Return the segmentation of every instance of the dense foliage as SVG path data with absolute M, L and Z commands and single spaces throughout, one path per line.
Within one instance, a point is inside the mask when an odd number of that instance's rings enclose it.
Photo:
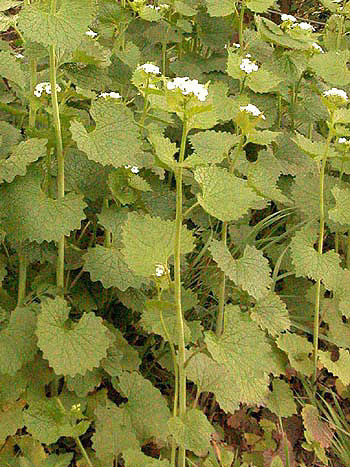
M 319 4 L 325 23 L 276 12 L 282 6 L 272 0 L 166 0 L 158 2 L 115 0 L 0 0 L 0 281 L 0 465 L 15 467 L 186 467 L 350 465 L 350 433 L 346 411 L 350 381 L 350 160 L 349 55 L 350 1 L 324 0 Z

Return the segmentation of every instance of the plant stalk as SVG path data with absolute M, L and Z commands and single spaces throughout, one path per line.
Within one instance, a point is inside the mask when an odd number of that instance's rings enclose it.
M 179 340 L 178 345 L 179 390 L 179 416 L 183 421 L 186 413 L 186 381 L 185 358 L 185 348 L 184 319 L 182 310 L 181 287 L 181 233 L 183 216 L 182 207 L 183 202 L 182 183 L 183 171 L 182 167 L 178 167 L 175 174 L 176 182 L 176 212 L 175 227 L 174 262 L 175 299 L 177 322 L 177 332 Z M 184 159 L 187 134 L 188 133 L 187 126 L 186 115 L 184 111 L 184 117 L 181 144 L 179 158 L 179 164 L 183 163 Z M 178 467 L 185 467 L 186 454 L 184 446 L 179 446 Z
M 84 447 L 81 442 L 79 437 L 75 437 L 77 438 L 74 438 L 81 452 L 87 463 L 89 467 L 94 467 Z
M 18 254 L 19 263 L 18 286 L 18 296 L 17 305 L 18 307 L 22 305 L 23 305 L 25 299 L 26 293 L 27 268 L 27 261 L 26 254 L 23 248 L 23 245 L 21 245 Z
M 325 175 L 325 171 L 329 148 L 333 134 L 333 114 L 332 112 L 331 117 L 329 133 L 327 139 L 324 153 L 322 159 L 321 166 L 320 181 L 319 181 L 320 221 L 318 245 L 318 252 L 321 256 L 323 252 L 323 247 L 325 227 L 325 208 L 324 197 Z M 313 384 L 315 385 L 317 378 L 318 351 L 319 337 L 320 311 L 321 280 L 318 278 L 316 289 L 316 295 L 314 315 L 314 328 L 313 337 L 314 359 Z
M 57 179 L 57 192 L 58 200 L 62 200 L 64 197 L 64 162 L 63 147 L 61 127 L 59 109 L 56 86 L 57 82 L 56 75 L 56 49 L 53 44 L 49 49 L 50 69 L 51 98 L 56 141 L 57 167 L 58 172 Z M 56 269 L 56 278 L 57 286 L 62 294 L 64 290 L 64 249 L 65 239 L 63 235 L 58 242 L 58 253 Z M 55 15 L 56 9 L 56 0 L 51 0 L 51 13 Z
M 242 1 L 241 5 L 239 21 L 239 41 L 241 49 L 242 51 L 243 49 L 243 32 L 245 8 L 245 3 L 246 2 Z
M 112 243 L 112 234 L 111 230 L 107 229 L 105 229 L 104 245 L 106 248 L 110 248 Z M 104 201 L 104 206 L 107 210 L 109 207 L 109 203 L 108 198 L 105 198 Z

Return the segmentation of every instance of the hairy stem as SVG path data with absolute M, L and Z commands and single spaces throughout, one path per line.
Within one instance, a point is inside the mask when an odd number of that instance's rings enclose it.
M 179 388 L 179 418 L 184 419 L 186 412 L 186 381 L 185 356 L 184 316 L 183 318 L 181 295 L 181 233 L 183 216 L 182 209 L 182 181 L 183 171 L 182 167 L 178 167 L 175 174 L 176 182 L 176 208 L 175 231 L 174 260 L 175 297 L 177 321 L 177 334 L 179 338 L 178 347 Z M 180 150 L 179 161 L 180 165 L 184 161 L 187 133 L 187 124 L 185 115 L 183 123 L 182 137 Z M 179 446 L 178 467 L 185 467 L 185 447 Z
M 79 437 L 75 437 L 77 438 L 74 438 L 81 452 L 87 463 L 89 467 L 94 467 L 84 447 L 81 442 Z
M 34 106 L 32 105 L 32 101 L 36 84 L 37 84 L 37 61 L 35 58 L 31 58 L 30 61 L 30 90 L 29 111 L 29 128 L 31 129 L 35 128 L 36 116 L 36 110 Z
M 56 141 L 57 167 L 58 172 L 57 179 L 57 195 L 59 200 L 64 199 L 64 161 L 62 137 L 60 118 L 56 85 L 56 49 L 54 45 L 52 45 L 49 52 L 50 64 L 50 74 L 51 94 L 51 98 Z M 63 294 L 64 286 L 64 247 L 65 239 L 63 235 L 58 242 L 58 253 L 56 269 L 56 278 L 57 286 Z M 51 13 L 55 15 L 56 9 L 56 0 L 51 0 Z
M 324 197 L 325 175 L 326 164 L 330 145 L 333 135 L 333 114 L 331 114 L 330 128 L 326 143 L 325 150 L 322 158 L 319 185 L 319 196 L 320 220 L 318 246 L 318 252 L 321 256 L 323 252 L 323 247 L 325 227 L 325 212 Z M 314 359 L 313 382 L 315 385 L 317 378 L 318 350 L 319 338 L 320 310 L 321 288 L 321 280 L 318 279 L 316 287 L 316 296 L 314 314 L 314 330 L 313 337 Z
M 105 229 L 104 246 L 107 248 L 111 247 L 112 241 L 112 235 L 111 230 L 107 229 Z M 105 198 L 104 201 L 104 207 L 108 209 L 109 207 L 109 202 L 107 198 Z
M 27 270 L 27 261 L 26 254 L 22 245 L 21 244 L 18 254 L 19 263 L 18 286 L 18 295 L 17 306 L 19 306 L 23 305 L 26 294 L 26 290 Z
M 244 20 L 245 7 L 245 3 L 244 0 L 241 4 L 240 14 L 239 21 L 239 41 L 241 48 L 242 50 L 243 48 L 243 38 Z

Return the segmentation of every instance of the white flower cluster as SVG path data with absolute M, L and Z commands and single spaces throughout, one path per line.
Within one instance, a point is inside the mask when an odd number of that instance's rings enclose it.
M 244 71 L 245 73 L 249 74 L 253 72 L 258 71 L 259 68 L 257 64 L 256 64 L 250 60 L 251 55 L 247 53 L 246 58 L 243 58 L 241 63 L 240 65 L 240 69 Z
M 282 22 L 285 22 L 294 23 L 292 27 L 295 28 L 299 28 L 306 31 L 314 31 L 315 29 L 312 25 L 306 22 L 297 23 L 296 25 L 297 19 L 292 15 L 286 14 L 282 14 L 281 17 Z
M 288 21 L 295 22 L 298 20 L 292 15 L 286 14 L 282 14 L 281 16 L 281 20 L 284 22 Z
M 340 89 L 334 88 L 332 88 L 328 90 L 323 92 L 323 96 L 326 97 L 330 97 L 332 96 L 339 97 L 346 101 L 348 100 L 348 97 L 345 91 Z
M 119 99 L 123 97 L 117 92 L 111 91 L 113 92 L 103 92 L 97 97 L 105 98 L 109 97 L 115 99 Z
M 131 172 L 135 174 L 139 173 L 140 170 L 139 169 L 137 166 L 125 165 L 124 168 L 127 169 L 131 169 Z
M 34 91 L 34 95 L 37 97 L 41 97 L 42 93 L 45 91 L 48 95 L 51 94 L 51 86 L 50 82 L 44 82 L 37 84 Z M 56 83 L 56 88 L 57 92 L 60 92 L 61 91 L 61 87 L 57 84 Z
M 162 9 L 169 9 L 171 5 L 165 4 L 161 3 L 163 4 L 159 4 L 159 6 L 151 5 L 152 4 L 145 6 L 148 8 L 153 9 L 157 11 L 158 11 Z
M 164 265 L 160 264 L 157 264 L 155 268 L 155 275 L 158 277 L 160 277 L 164 275 L 165 273 L 165 269 Z
M 324 53 L 324 51 L 320 45 L 315 42 L 311 44 L 313 45 L 312 46 L 313 48 L 321 53 Z
M 138 70 L 142 69 L 144 72 L 154 74 L 159 74 L 161 73 L 159 67 L 150 63 L 145 63 L 145 64 L 138 66 L 137 69 Z
M 349 140 L 344 137 L 341 137 L 338 139 L 338 143 L 341 144 L 345 144 L 346 146 L 350 146 L 350 140 Z
M 266 118 L 263 114 L 256 106 L 252 104 L 248 104 L 247 106 L 240 106 L 240 111 L 246 112 L 254 116 L 255 117 L 260 117 L 265 120 Z
M 20 53 L 15 53 L 15 57 L 19 59 L 23 59 L 24 57 L 24 55 Z
M 208 91 L 206 87 L 199 83 L 196 79 L 190 81 L 189 77 L 177 77 L 167 83 L 167 89 L 171 90 L 180 89 L 183 95 L 194 94 L 200 101 L 204 102 L 208 95 Z
M 150 3 L 150 5 L 146 5 L 146 8 L 152 9 L 157 11 L 160 10 L 160 6 L 151 5 Z
M 84 33 L 86 34 L 86 35 L 93 38 L 97 36 L 98 34 L 90 29 Z
M 297 27 L 305 31 L 315 31 L 315 29 L 310 23 L 304 22 L 300 22 L 302 23 L 295 24 L 294 27 Z

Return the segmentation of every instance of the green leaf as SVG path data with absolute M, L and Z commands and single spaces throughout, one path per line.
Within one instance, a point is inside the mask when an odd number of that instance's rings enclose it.
M 157 132 L 151 132 L 148 138 L 150 142 L 153 146 L 155 153 L 162 163 L 169 167 L 173 169 L 176 165 L 176 161 L 174 155 L 178 152 L 178 148 L 176 144 L 171 142 L 170 140 Z
M 323 159 L 326 149 L 326 143 L 319 141 L 315 142 L 305 137 L 299 133 L 296 133 L 295 137 L 292 139 L 298 146 L 301 149 L 307 154 L 317 161 L 321 161 Z M 339 155 L 333 148 L 328 148 L 328 153 L 329 157 L 339 157 Z
M 23 428 L 24 424 L 23 419 L 23 411 L 24 401 L 20 400 L 19 401 L 15 401 L 3 407 L 0 406 L 0 442 L 1 444 L 5 443 L 7 437 L 15 435 L 18 429 Z
M 211 241 L 210 250 L 214 260 L 222 271 L 238 286 L 258 300 L 264 298 L 272 284 L 271 273 L 267 258 L 264 257 L 262 251 L 258 250 L 254 246 L 247 245 L 242 258 L 235 260 L 224 243 L 216 240 Z
M 335 376 L 338 377 L 344 386 L 350 385 L 350 355 L 349 351 L 341 348 L 339 350 L 339 356 L 338 360 L 334 361 L 331 358 L 331 353 L 319 350 L 319 359 L 321 363 L 325 366 L 327 370 Z
M 230 221 L 237 220 L 247 213 L 249 209 L 254 208 L 260 199 L 256 193 L 249 187 L 247 181 L 230 174 L 225 168 L 214 167 L 202 168 L 196 169 L 194 173 L 195 180 L 198 182 L 202 189 L 202 194 L 197 195 L 200 206 L 211 215 L 223 221 Z
M 125 43 L 123 50 L 114 50 L 115 55 L 132 70 L 134 70 L 141 62 L 141 54 L 140 50 L 133 42 L 129 41 Z
M 271 92 L 276 89 L 282 80 L 278 76 L 267 70 L 260 68 L 259 70 L 248 75 L 246 81 L 246 85 L 253 91 L 257 93 L 266 93 Z
M 252 11 L 257 13 L 261 13 L 266 12 L 269 8 L 273 6 L 275 2 L 275 0 L 247 0 L 246 6 Z
M 332 193 L 335 199 L 336 203 L 335 207 L 329 210 L 329 217 L 332 221 L 340 223 L 341 225 L 348 226 L 350 225 L 350 214 L 349 210 L 350 200 L 350 188 L 341 188 L 336 186 L 332 189 Z
M 162 18 L 161 17 L 160 13 L 156 10 L 154 9 L 149 7 L 149 5 L 142 5 L 139 10 L 138 12 L 140 16 L 143 20 L 150 21 L 158 21 Z
M 111 376 L 119 376 L 122 370 L 134 371 L 138 370 L 141 361 L 138 353 L 127 341 L 119 330 L 113 327 L 111 330 L 114 340 L 113 344 L 109 347 L 106 358 L 101 361 L 101 365 L 106 372 Z
M 135 212 L 130 212 L 127 220 L 123 227 L 123 242 L 124 246 L 122 253 L 128 266 L 137 274 L 147 277 L 155 276 L 155 269 L 157 264 L 167 265 L 169 257 L 173 255 L 174 250 L 175 232 L 175 222 L 161 219 L 157 217 L 152 217 L 148 215 L 141 215 Z M 194 247 L 194 243 L 192 233 L 184 226 L 182 226 L 181 235 L 181 253 L 184 254 L 191 252 Z
M 287 353 L 290 362 L 292 367 L 296 370 L 307 376 L 311 375 L 313 371 L 313 363 L 310 357 L 313 351 L 313 346 L 305 337 L 294 334 L 288 332 L 279 336 L 276 342 L 280 349 Z
M 37 350 L 35 334 L 36 316 L 34 307 L 25 307 L 17 308 L 11 312 L 9 324 L 6 328 L 0 331 L 0 372 L 4 374 L 13 375 L 25 364 L 33 359 Z
M 78 397 L 85 397 L 98 386 L 100 385 L 102 379 L 102 375 L 100 370 L 94 369 L 91 371 L 87 371 L 84 376 L 78 374 L 73 377 L 67 375 L 66 380 L 67 387 L 70 391 L 74 391 Z
M 320 279 L 324 285 L 329 290 L 334 290 L 337 286 L 337 277 L 341 271 L 340 264 L 340 256 L 333 250 L 329 250 L 325 253 L 321 254 L 313 248 L 317 238 L 317 231 L 316 227 L 310 227 L 306 226 L 296 233 L 290 244 L 292 261 L 295 269 L 296 277 L 307 277 L 316 281 Z
M 231 133 L 225 132 L 220 132 L 213 130 L 206 130 L 208 131 L 199 132 L 189 137 L 191 144 L 193 147 L 196 155 L 203 159 L 204 162 L 208 164 L 213 164 L 222 162 L 228 155 L 231 148 L 239 143 L 239 137 Z
M 21 88 L 24 89 L 26 84 L 26 79 L 23 71 L 22 70 L 18 61 L 9 51 L 0 51 L 0 76 L 16 84 Z
M 128 420 L 135 432 L 138 439 L 143 443 L 153 436 L 162 440 L 166 440 L 169 433 L 167 426 L 167 422 L 170 417 L 170 411 L 164 398 L 158 389 L 154 387 L 150 381 L 142 377 L 139 373 L 135 372 L 130 373 L 124 371 L 119 377 L 119 382 L 118 387 L 121 392 L 128 400 L 123 408 L 124 414 L 124 420 Z
M 333 437 L 333 433 L 328 424 L 322 421 L 319 415 L 317 408 L 311 405 L 307 404 L 303 408 L 301 413 L 306 431 L 312 441 L 315 441 L 320 444 L 322 448 L 329 448 Z
M 289 417 L 296 414 L 297 409 L 292 390 L 291 389 L 287 382 L 278 379 L 274 379 L 272 383 L 272 392 L 270 392 L 266 405 L 268 409 L 279 417 Z
M 124 418 L 124 409 L 117 407 L 115 404 L 108 400 L 105 407 L 98 406 L 95 412 L 96 419 L 95 426 L 95 432 L 92 437 L 93 444 L 93 448 L 96 452 L 97 457 L 105 462 L 105 465 L 111 465 L 114 459 L 125 450 L 129 449 L 138 449 L 139 445 L 134 432 L 129 422 Z
M 344 86 L 350 83 L 350 72 L 348 69 L 347 64 L 349 60 L 349 52 L 346 50 L 341 50 L 339 51 L 331 51 L 321 54 L 314 54 L 310 61 L 310 67 L 315 73 L 330 85 L 337 86 Z
M 205 340 L 208 350 L 216 362 L 224 366 L 227 374 L 231 376 L 231 386 L 226 385 L 226 391 L 229 389 L 227 397 L 236 401 L 236 409 L 240 403 L 259 404 L 266 399 L 268 391 L 268 386 L 269 380 L 268 375 L 272 370 L 273 365 L 270 356 L 272 351 L 264 332 L 258 328 L 257 324 L 252 321 L 248 315 L 241 312 L 238 306 L 228 305 L 225 309 L 225 321 L 224 332 L 221 337 L 217 337 L 213 332 L 209 331 L 206 333 Z
M 20 1 L 16 0 L 2 0 L 0 7 L 0 11 L 5 11 L 11 8 L 13 8 L 18 7 L 21 3 Z
M 69 467 L 73 457 L 73 453 L 67 453 L 60 455 L 52 454 L 39 466 L 42 467 Z
M 259 152 L 259 156 L 257 161 L 249 165 L 248 178 L 248 185 L 256 190 L 258 194 L 266 198 L 278 201 L 286 204 L 290 204 L 289 200 L 281 191 L 277 185 L 277 182 L 282 172 L 283 167 L 279 160 L 275 158 L 273 154 L 269 151 L 263 151 L 265 150 Z M 263 134 L 267 132 L 262 132 Z
M 91 108 L 90 113 L 96 124 L 96 128 L 88 134 L 82 123 L 72 120 L 70 129 L 73 138 L 76 142 L 79 149 L 87 154 L 88 158 L 105 166 L 110 165 L 117 168 L 127 164 L 132 165 L 140 165 L 141 142 L 139 136 L 139 130 L 134 121 L 133 115 L 130 109 L 126 107 L 121 103 L 110 100 L 99 99 L 93 102 Z
M 123 451 L 123 456 L 125 463 L 125 467 L 170 467 L 169 461 L 165 459 L 163 460 L 156 459 L 145 455 L 141 450 L 131 449 L 127 449 Z
M 189 450 L 200 456 L 206 455 L 210 447 L 211 435 L 215 433 L 215 430 L 201 410 L 195 409 L 191 409 L 186 412 L 184 420 L 179 417 L 173 417 L 169 419 L 168 424 L 170 433 L 175 439 L 177 444 L 183 447 L 187 450 Z
M 185 1 L 175 0 L 174 5 L 176 12 L 184 16 L 193 16 L 197 14 L 197 10 L 196 10 L 193 8 L 187 3 Z
M 275 292 L 269 292 L 266 296 L 258 300 L 251 314 L 251 318 L 261 326 L 262 328 L 267 330 L 271 335 L 275 337 L 282 332 L 290 329 L 291 323 L 287 309 L 285 304 Z
M 106 197 L 108 192 L 107 182 L 108 174 L 111 169 L 103 166 L 87 158 L 86 154 L 75 148 L 69 148 L 65 153 L 65 183 L 67 191 L 72 191 L 83 194 L 85 198 L 94 201 L 100 198 Z
M 45 241 L 58 241 L 64 235 L 69 235 L 72 230 L 80 228 L 81 222 L 85 217 L 83 210 L 86 206 L 82 200 L 82 196 L 71 193 L 67 194 L 63 200 L 56 200 L 48 197 L 41 188 L 42 176 L 37 167 L 30 167 L 25 177 L 18 177 L 10 184 L 5 186 L 4 183 L 0 188 L 0 213 L 2 216 L 1 225 L 11 239 L 20 242 L 27 240 L 34 241 L 41 243 Z M 12 206 L 9 212 L 7 206 Z
M 129 287 L 140 288 L 143 282 L 143 278 L 134 274 L 129 268 L 120 250 L 114 246 L 108 247 L 109 248 L 97 244 L 94 248 L 90 248 L 84 256 L 84 270 L 89 272 L 92 282 L 100 281 L 104 288 L 116 287 L 123 291 L 127 290 Z
M 9 158 L 0 160 L 0 184 L 4 181 L 9 183 L 13 181 L 15 177 L 19 175 L 24 176 L 26 173 L 27 166 L 33 162 L 46 155 L 46 148 L 47 140 L 43 139 L 33 138 L 23 142 L 19 143 L 19 145 L 14 148 Z
M 79 45 L 93 18 L 94 8 L 94 2 L 91 0 L 62 0 L 56 14 L 51 14 L 48 4 L 38 3 L 26 6 L 22 10 L 19 16 L 18 26 L 23 33 L 25 38 L 48 47 L 52 45 L 64 50 L 69 51 L 74 50 Z
M 36 439 L 42 443 L 49 444 L 55 443 L 61 436 L 74 437 L 80 436 L 85 433 L 89 426 L 91 421 L 84 420 L 77 423 L 78 417 L 76 416 L 72 419 L 69 414 L 67 414 L 65 410 L 59 403 L 56 398 L 50 398 L 31 403 L 28 409 L 23 412 L 24 423 L 29 433 Z
M 140 323 L 146 331 L 162 336 L 168 342 L 168 338 L 161 322 L 160 315 L 161 314 L 168 333 L 173 343 L 178 344 L 180 337 L 178 333 L 176 311 L 175 304 L 164 301 L 154 300 L 146 300 L 145 306 Z M 184 329 L 185 341 L 188 342 L 192 336 L 188 325 L 184 322 Z
M 227 16 L 231 14 L 235 11 L 235 6 L 233 1 L 231 0 L 206 0 L 207 8 L 209 15 L 214 17 L 217 16 Z
M 107 355 L 107 350 L 110 344 L 107 334 L 107 329 L 102 323 L 102 319 L 93 313 L 85 313 L 77 324 L 69 319 L 69 308 L 65 300 L 60 297 L 54 299 L 47 299 L 41 303 L 41 307 L 42 311 L 38 317 L 38 324 L 36 333 L 38 337 L 38 346 L 42 350 L 44 358 L 48 360 L 50 365 L 58 375 L 69 375 L 73 377 L 78 374 L 83 375 L 89 370 L 99 366 L 100 361 Z

